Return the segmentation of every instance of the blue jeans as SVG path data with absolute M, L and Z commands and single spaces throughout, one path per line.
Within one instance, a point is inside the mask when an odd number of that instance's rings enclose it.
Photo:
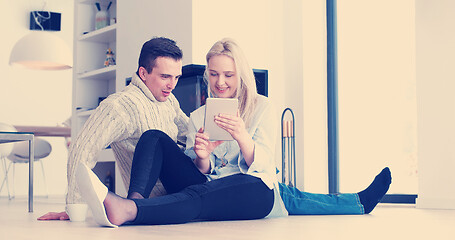
M 279 183 L 280 194 L 286 208 L 290 215 L 331 215 L 354 214 L 364 214 L 364 208 L 359 199 L 358 194 L 354 193 L 340 194 L 318 194 L 303 192 L 294 187 L 290 187 L 285 184 Z

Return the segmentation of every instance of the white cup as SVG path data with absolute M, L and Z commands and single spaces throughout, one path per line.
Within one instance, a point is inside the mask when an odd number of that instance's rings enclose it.
M 85 221 L 88 208 L 87 204 L 68 204 L 67 207 L 67 214 L 69 215 L 70 221 L 75 222 L 80 222 Z

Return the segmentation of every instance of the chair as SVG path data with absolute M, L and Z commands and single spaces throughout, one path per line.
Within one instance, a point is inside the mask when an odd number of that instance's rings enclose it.
M 11 200 L 7 175 L 6 160 L 12 151 L 14 146 L 14 143 L 2 143 L 4 144 L 0 144 L 0 157 L 2 168 L 4 169 L 5 177 L 2 182 L 0 189 L 0 193 L 3 188 L 3 187 L 6 182 L 6 187 L 8 192 L 8 196 Z M 11 132 L 16 132 L 16 129 L 11 125 L 4 123 L 0 123 L 0 131 Z
M 5 177 L 3 181 L 1 188 L 0 186 L 0 192 L 3 187 L 3 183 L 7 182 L 8 195 L 10 199 L 15 197 L 15 192 L 14 188 L 15 170 L 15 163 L 29 163 L 29 149 L 28 142 L 23 141 L 21 142 L 15 142 L 10 153 L 6 158 L 11 161 L 6 168 L 6 161 L 3 157 L 3 164 L 5 171 Z M 46 193 L 46 198 L 48 195 L 47 186 L 45 176 L 44 168 L 43 164 L 41 160 L 46 157 L 52 152 L 52 148 L 49 142 L 41 138 L 35 137 L 34 145 L 34 158 L 35 162 L 39 161 L 41 166 L 43 179 L 44 181 L 44 185 Z M 12 164 L 13 166 L 13 194 L 12 197 L 9 190 L 8 181 L 8 174 Z M 16 131 L 14 128 L 13 126 L 14 131 Z

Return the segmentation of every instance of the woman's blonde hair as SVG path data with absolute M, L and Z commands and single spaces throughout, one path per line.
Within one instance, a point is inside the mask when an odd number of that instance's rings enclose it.
M 224 55 L 229 57 L 233 59 L 239 79 L 239 83 L 237 87 L 236 96 L 239 102 L 239 108 L 240 116 L 244 121 L 247 127 L 248 127 L 252 117 L 254 110 L 256 102 L 257 92 L 256 87 L 256 83 L 252 68 L 250 68 L 246 58 L 242 51 L 236 42 L 232 39 L 228 38 L 224 38 L 214 44 L 206 55 L 207 67 L 204 74 L 204 79 L 210 90 L 208 79 L 208 72 L 207 70 L 209 61 L 213 56 Z M 210 97 L 213 97 L 214 94 L 210 91 Z

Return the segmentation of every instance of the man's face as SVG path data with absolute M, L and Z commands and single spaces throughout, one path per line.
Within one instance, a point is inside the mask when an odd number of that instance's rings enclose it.
M 177 84 L 179 78 L 182 74 L 182 61 L 173 59 L 168 57 L 158 57 L 155 61 L 155 66 L 149 74 L 143 67 L 140 68 L 139 73 L 140 77 L 156 99 L 157 101 L 162 102 L 166 101 L 171 92 Z

